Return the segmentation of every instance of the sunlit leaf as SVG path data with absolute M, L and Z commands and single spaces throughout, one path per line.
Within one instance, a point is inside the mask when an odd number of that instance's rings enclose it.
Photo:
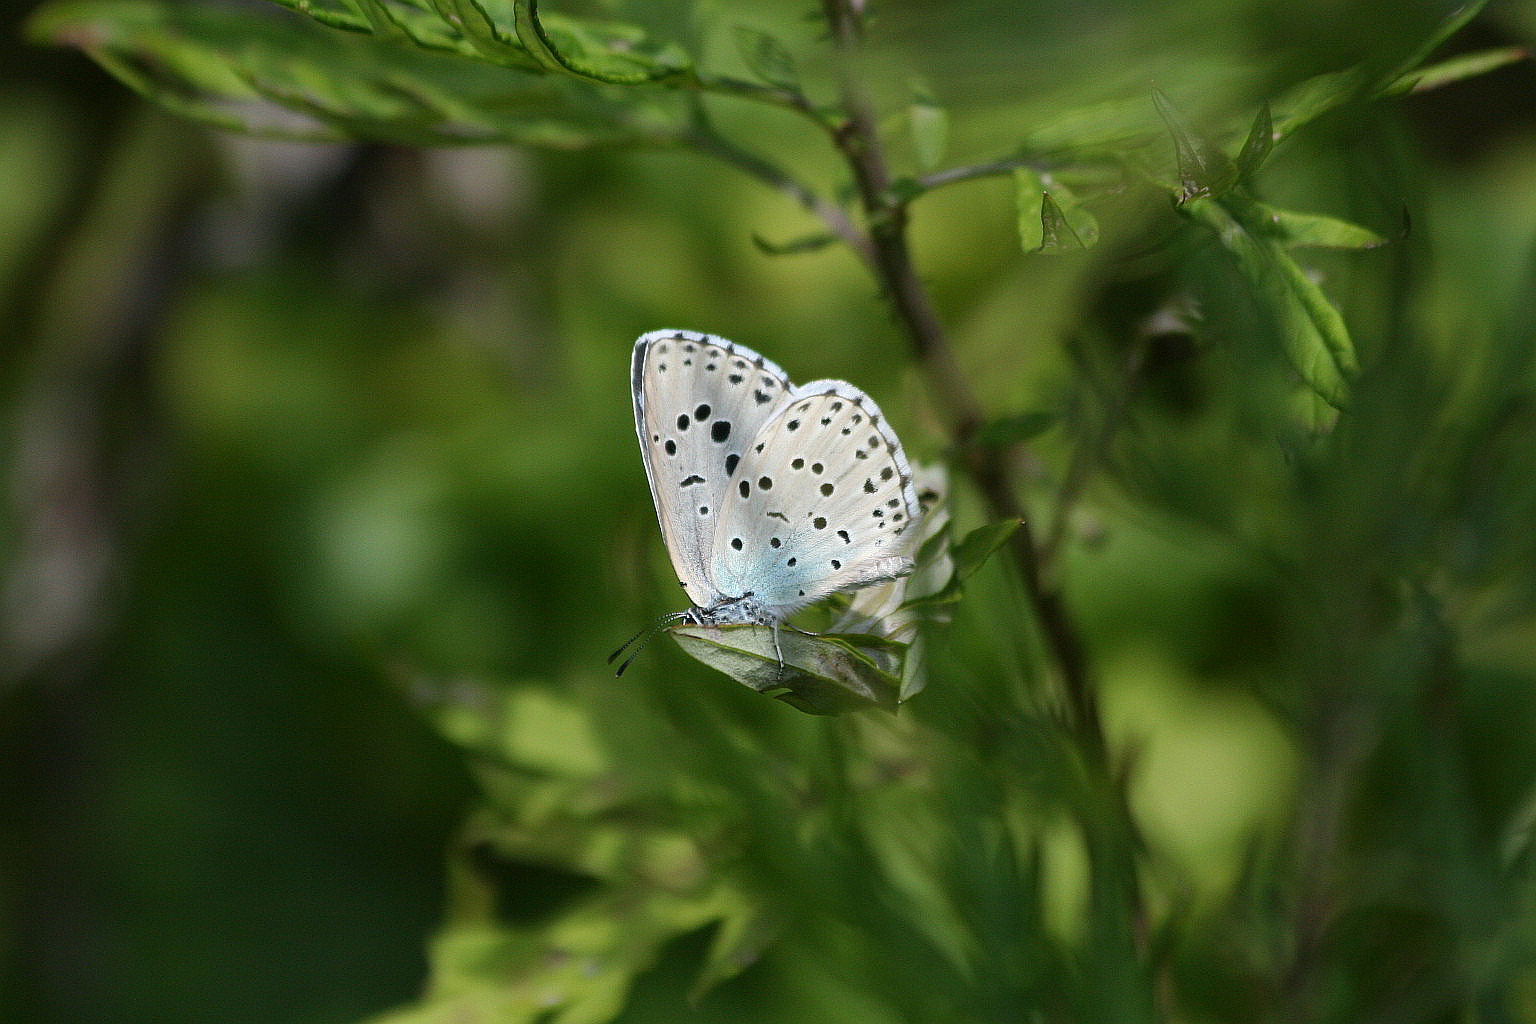
M 306 139 L 372 138 L 427 145 L 510 142 L 574 149 L 624 139 L 665 139 L 667 128 L 640 117 L 640 110 L 546 75 L 397 46 L 353 33 L 337 32 L 271 9 L 158 3 L 147 0 L 68 0 L 43 7 L 28 25 L 34 39 L 81 48 L 133 88 L 181 114 L 228 130 Z
M 1371 249 L 1386 244 L 1387 239 L 1370 229 L 1333 217 L 1283 210 L 1261 203 L 1232 204 L 1231 209 L 1240 209 L 1243 221 L 1259 233 L 1272 237 L 1288 247 L 1329 248 L 1355 250 Z
M 1050 174 L 1024 167 L 1014 171 L 1019 235 L 1026 253 L 1053 254 L 1080 252 L 1096 243 L 1099 236 L 1099 227 L 1095 216 L 1079 203 L 1072 191 Z
M 924 172 L 937 167 L 944 157 L 948 147 L 949 131 L 949 116 L 947 111 L 937 103 L 927 89 L 920 87 L 914 87 L 912 100 L 906 109 L 917 167 Z
M 1414 92 L 1424 92 L 1487 73 L 1530 58 L 1530 51 L 1523 47 L 1502 47 L 1464 54 L 1409 72 L 1397 81 L 1398 86 Z

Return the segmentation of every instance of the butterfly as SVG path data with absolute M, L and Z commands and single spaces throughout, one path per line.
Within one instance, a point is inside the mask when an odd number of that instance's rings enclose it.
M 671 562 L 693 607 L 663 617 L 650 632 L 679 621 L 700 626 L 751 624 L 773 626 L 776 651 L 779 624 L 797 611 L 830 596 L 905 576 L 913 571 L 908 533 L 921 511 L 910 468 L 898 438 L 873 400 L 856 386 L 836 379 L 794 385 L 779 366 L 748 348 L 716 336 L 681 330 L 660 330 L 641 335 L 633 349 L 631 380 L 636 430 L 661 531 Z M 610 664 L 640 635 L 611 655 Z M 638 648 L 619 668 L 620 675 L 638 652 Z

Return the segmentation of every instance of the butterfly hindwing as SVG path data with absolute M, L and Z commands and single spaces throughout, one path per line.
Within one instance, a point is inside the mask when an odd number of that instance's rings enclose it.
M 920 508 L 903 448 L 872 399 L 846 381 L 821 380 L 797 387 L 751 440 L 724 496 L 710 560 L 716 588 L 729 595 L 750 592 L 780 617 L 830 594 L 906 574 L 912 566 L 904 536 Z
M 747 348 L 717 337 L 682 330 L 664 330 L 644 334 L 635 344 L 632 363 L 632 389 L 637 432 L 659 522 L 671 561 L 691 600 L 698 606 L 712 605 L 727 596 L 716 579 L 711 558 L 716 529 L 732 475 L 763 426 L 789 397 L 792 385 L 777 365 Z

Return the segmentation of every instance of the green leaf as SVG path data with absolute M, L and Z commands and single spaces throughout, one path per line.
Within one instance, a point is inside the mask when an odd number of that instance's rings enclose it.
M 687 654 L 757 691 L 773 696 L 809 714 L 830 715 L 872 707 L 895 709 L 899 693 L 900 658 L 905 645 L 870 636 L 809 635 L 789 628 L 780 628 L 776 652 L 773 628 L 758 625 L 690 626 L 673 627 L 670 633 Z
M 1007 543 L 1022 524 L 1021 520 L 1009 519 L 989 524 L 972 530 L 953 547 L 956 583 L 962 583 L 976 573 L 997 550 Z
M 1274 141 L 1274 129 L 1270 106 L 1267 102 L 1261 105 L 1240 152 L 1237 161 L 1238 174 L 1242 180 L 1247 181 L 1260 169 L 1273 149 Z
M 567 73 L 584 79 L 611 85 L 633 85 L 693 81 L 691 62 L 678 46 L 653 42 L 642 29 L 627 24 L 593 21 L 555 15 L 545 18 L 540 15 L 537 0 L 513 0 L 515 35 L 534 57 L 548 70 Z
M 690 991 L 689 1000 L 695 1004 L 716 986 L 739 974 L 757 960 L 762 954 L 783 932 L 783 921 L 780 915 L 764 910 L 755 912 L 747 911 L 726 916 L 718 925 L 704 963 Z
M 1502 47 L 1460 55 L 1406 74 L 1397 81 L 1398 87 L 1415 93 L 1427 91 L 1490 72 L 1504 66 L 1529 59 L 1530 52 L 1522 47 Z
M 1096 243 L 1099 236 L 1098 222 L 1094 215 L 1080 204 L 1071 190 L 1051 175 L 1028 167 L 1021 167 L 1014 170 L 1019 235 L 1022 247 L 1026 253 L 1055 254 L 1080 252 Z
M 1167 95 L 1159 89 L 1153 89 L 1154 104 L 1173 138 L 1181 190 L 1178 201 L 1184 203 L 1202 196 L 1223 194 L 1237 179 L 1237 167 L 1218 146 L 1195 131 Z
M 928 171 L 938 166 L 947 151 L 950 125 L 948 112 L 937 103 L 927 89 L 918 84 L 913 86 L 913 99 L 907 109 L 907 113 L 917 167 L 921 170 Z
M 1275 320 L 1289 359 L 1305 383 L 1326 402 L 1338 409 L 1346 404 L 1348 382 L 1358 371 L 1353 343 L 1340 313 L 1319 287 L 1295 261 L 1280 240 L 1267 234 L 1263 224 L 1240 220 L 1224 203 L 1208 197 L 1184 205 L 1183 209 L 1197 221 L 1209 227 L 1236 260 L 1240 272 L 1254 288 L 1264 308 Z
M 1364 250 L 1386 245 L 1387 239 L 1370 229 L 1339 219 L 1326 216 L 1282 210 L 1262 203 L 1254 202 L 1240 204 L 1229 203 L 1229 209 L 1240 210 L 1241 220 L 1256 232 L 1273 238 L 1289 248 L 1326 248 L 1352 250 Z
M 79 47 L 131 87 L 179 114 L 228 130 L 306 140 L 368 138 L 422 145 L 510 142 L 559 148 L 576 148 L 625 140 L 659 141 L 677 137 L 674 132 L 631 103 L 540 73 L 396 45 L 353 32 L 337 32 L 273 9 L 155 2 L 151 0 L 67 0 L 43 6 L 28 24 L 32 39 Z
M 1001 448 L 1032 439 L 1050 429 L 1057 421 L 1056 414 L 1045 411 L 1034 411 L 1008 417 L 1003 417 L 987 421 L 978 429 L 971 439 L 972 444 L 986 447 Z
M 1389 87 L 1394 81 L 1399 80 L 1424 63 L 1434 51 L 1472 21 L 1487 4 L 1488 0 L 1473 0 L 1453 9 L 1442 21 L 1399 65 L 1396 71 L 1386 76 L 1385 81 Z
M 819 251 L 839 241 L 836 235 L 829 233 L 815 233 L 782 243 L 774 243 L 753 232 L 752 239 L 755 247 L 766 255 L 775 256 L 791 255 Z
M 793 57 L 777 38 L 763 31 L 743 25 L 736 25 L 734 35 L 737 50 L 750 71 L 763 82 L 772 87 L 797 94 L 800 89 L 798 74 Z
M 1354 67 L 1344 70 L 1320 74 L 1295 85 L 1275 100 L 1273 106 L 1279 113 L 1275 121 L 1273 136 L 1277 142 L 1286 138 L 1307 124 L 1330 111 L 1367 95 L 1371 85 L 1371 77 L 1363 67 Z
M 1431 68 L 1420 67 L 1433 51 L 1468 23 L 1486 4 L 1486 0 L 1475 0 L 1456 9 L 1395 68 L 1384 76 L 1363 65 L 1320 75 L 1302 82 L 1287 91 L 1274 105 L 1284 112 L 1276 123 L 1274 137 L 1279 141 L 1331 110 L 1352 102 L 1375 99 L 1413 89 L 1429 88 L 1473 74 L 1482 73 L 1520 56 L 1506 57 L 1513 51 L 1490 51 L 1505 56 L 1482 58 L 1481 54 L 1456 58 Z

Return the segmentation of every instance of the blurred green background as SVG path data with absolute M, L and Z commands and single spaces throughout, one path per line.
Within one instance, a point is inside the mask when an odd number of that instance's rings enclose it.
M 633 440 L 627 369 L 633 338 L 659 326 L 713 331 L 765 352 L 798 380 L 850 376 L 886 408 L 914 459 L 942 458 L 947 441 L 873 283 L 842 249 L 769 257 L 752 240 L 790 241 L 814 227 L 787 199 L 689 152 L 298 144 L 219 135 L 146 104 L 78 53 L 24 44 L 25 4 L 8 6 L 0 56 L 0 364 L 3 374 L 0 659 L 0 1016 L 15 1021 L 350 1021 L 412 1001 L 427 983 L 427 942 L 445 915 L 445 857 L 478 799 L 472 759 L 435 729 L 419 678 L 549 689 L 615 724 L 697 706 L 804 737 L 829 728 L 688 662 L 663 643 L 616 683 L 602 660 L 625 635 L 677 602 Z M 1243 349 L 1240 289 L 1208 250 L 1166 245 L 1168 208 L 1102 206 L 1105 257 L 1055 260 L 1021 253 L 1009 180 L 980 180 L 924 199 L 913 226 L 915 254 L 983 403 L 996 416 L 1043 410 L 1057 418 L 1027 469 L 1045 503 L 1081 450 L 1102 462 L 1070 521 L 1066 572 L 1146 839 L 1168 868 L 1154 905 L 1216 907 L 1258 854 L 1252 836 L 1304 833 L 1308 802 L 1349 801 L 1354 854 L 1411 891 L 1423 862 L 1475 865 L 1434 878 L 1467 913 L 1474 939 L 1415 944 L 1425 960 L 1476 947 L 1497 991 L 1482 1001 L 1409 995 L 1428 1015 L 1378 1002 L 1376 1020 L 1536 1020 L 1529 882 L 1491 883 L 1481 868 L 1527 839 L 1536 798 L 1536 636 L 1530 408 L 1508 397 L 1529 392 L 1536 222 L 1536 73 L 1529 60 L 1423 95 L 1336 114 L 1295 140 L 1265 183 L 1274 202 L 1357 220 L 1395 239 L 1383 252 L 1316 256 L 1376 376 L 1334 461 L 1310 464 L 1272 423 L 1276 358 Z M 1222 121 L 1304 77 L 1399 51 L 1451 9 L 1435 3 L 881 4 L 879 59 L 923 81 L 951 115 L 951 164 L 994 158 L 1068 108 L 1163 88 L 1197 119 Z M 1017 591 L 1000 569 L 970 597 L 927 694 L 935 719 L 1002 679 L 1030 693 Z M 1131 425 L 1110 444 L 1099 431 L 1121 333 L 1167 301 L 1171 280 L 1218 282 L 1203 317 L 1233 324 L 1225 351 L 1154 347 Z M 781 114 L 721 102 L 715 114 L 727 129 L 819 181 L 836 175 L 834 157 Z M 1531 45 L 1536 3 L 1490 5 L 1448 50 Z M 763 2 L 704 12 L 780 30 L 814 73 L 819 29 L 789 6 Z M 1411 708 L 1454 703 L 1457 776 L 1425 752 Z M 1073 935 L 1074 838 L 1052 832 L 1057 932 Z M 1361 702 L 1316 696 L 1320 678 L 1347 690 L 1356 678 L 1458 680 Z M 1314 742 L 1351 713 L 1375 720 L 1386 740 L 1366 751 Z M 1366 762 L 1349 797 L 1318 791 L 1317 751 Z M 1402 961 L 1382 917 L 1329 954 Z M 1423 596 L 1411 644 L 1354 642 Z M 683 3 L 590 5 L 658 27 L 685 21 Z M 507 898 L 536 905 L 548 878 L 512 867 Z M 1455 673 L 1382 665 L 1454 652 Z M 679 1020 L 660 996 L 626 1020 Z M 1216 992 L 1195 1019 L 1242 1019 Z M 1455 776 L 1466 801 L 1435 798 L 1433 780 Z M 983 515 L 962 488 L 955 513 L 973 526 Z M 1475 956 L 1444 976 L 1476 975 Z

